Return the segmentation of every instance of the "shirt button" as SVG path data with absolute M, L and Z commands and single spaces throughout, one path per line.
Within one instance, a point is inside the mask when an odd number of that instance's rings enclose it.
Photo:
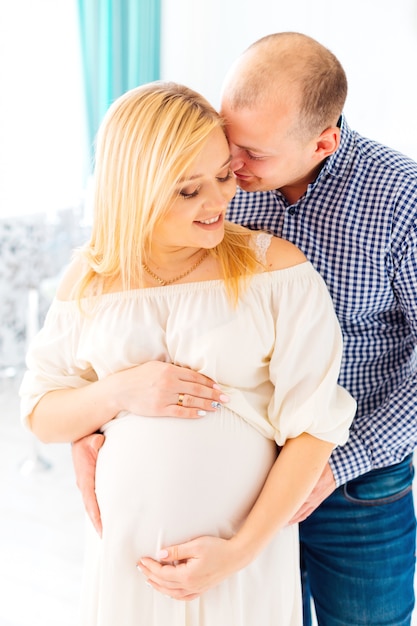
M 288 210 L 288 213 L 292 216 L 296 214 L 296 209 L 294 207 L 290 207 Z

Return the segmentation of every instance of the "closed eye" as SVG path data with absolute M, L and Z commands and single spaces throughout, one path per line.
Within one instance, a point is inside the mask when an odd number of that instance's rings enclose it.
M 260 156 L 256 156 L 252 154 L 248 151 L 247 152 L 248 158 L 252 160 L 261 160 L 265 158 L 266 157 Z
M 229 169 L 225 177 L 217 177 L 217 180 L 222 183 L 226 182 L 232 178 L 233 176 L 232 170 Z
M 179 193 L 183 198 L 188 199 L 192 198 L 197 196 L 200 190 L 200 186 L 198 186 L 194 191 L 190 192 L 183 190 L 182 189 Z

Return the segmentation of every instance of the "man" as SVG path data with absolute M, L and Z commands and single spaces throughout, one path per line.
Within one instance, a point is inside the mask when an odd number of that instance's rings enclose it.
M 232 166 L 241 189 L 231 204 L 228 218 L 256 229 L 265 229 L 296 243 L 323 276 L 331 293 L 344 336 L 344 357 L 339 381 L 357 399 L 358 409 L 347 445 L 335 450 L 321 479 L 295 521 L 300 521 L 303 572 L 306 594 L 310 587 L 320 626 L 409 625 L 414 604 L 415 524 L 412 491 L 412 454 L 417 442 L 417 163 L 350 130 L 342 113 L 348 87 L 345 74 L 334 54 L 312 39 L 298 33 L 282 33 L 263 38 L 245 51 L 232 68 L 224 85 L 222 108 L 233 157 Z M 184 588 L 184 595 L 193 591 L 192 582 L 186 582 L 186 568 L 179 569 L 176 581 L 168 578 L 161 564 L 145 558 L 144 572 L 164 590 L 175 584 Z M 183 397 L 183 406 L 195 410 L 200 389 Z M 178 397 L 178 381 L 172 380 L 164 387 Z M 193 558 L 180 546 L 175 549 L 181 559 Z M 305 602 L 305 624 L 310 624 L 309 603 Z M 174 413 L 168 402 L 164 414 Z

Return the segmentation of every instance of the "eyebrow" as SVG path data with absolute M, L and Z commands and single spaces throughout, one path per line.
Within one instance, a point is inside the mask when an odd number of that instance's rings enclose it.
M 180 178 L 178 182 L 178 183 L 182 183 L 188 181 L 190 181 L 203 177 L 203 174 L 197 174 L 184 178 Z M 232 155 L 229 155 L 228 159 L 219 167 L 219 171 L 231 163 L 232 157 Z

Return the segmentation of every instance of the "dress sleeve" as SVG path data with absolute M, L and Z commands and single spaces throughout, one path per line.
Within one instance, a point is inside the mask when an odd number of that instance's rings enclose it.
M 306 265 L 310 270 L 288 282 L 281 288 L 274 290 L 274 304 L 276 312 L 276 341 L 270 364 L 270 377 L 276 389 L 268 408 L 268 416 L 276 432 L 275 438 L 278 445 L 282 445 L 289 438 L 293 438 L 304 432 L 337 445 L 345 443 L 348 438 L 350 425 L 356 411 L 356 403 L 347 391 L 337 384 L 342 356 L 342 335 L 326 285 L 311 265 Z
M 47 314 L 43 328 L 35 337 L 29 347 L 26 358 L 27 369 L 23 377 L 19 392 L 21 399 L 21 420 L 27 426 L 27 419 L 43 395 L 54 390 L 69 388 L 78 388 L 86 385 L 97 378 L 91 364 L 81 359 L 78 355 L 78 347 L 82 326 L 81 313 L 74 302 L 64 302 L 55 300 Z

